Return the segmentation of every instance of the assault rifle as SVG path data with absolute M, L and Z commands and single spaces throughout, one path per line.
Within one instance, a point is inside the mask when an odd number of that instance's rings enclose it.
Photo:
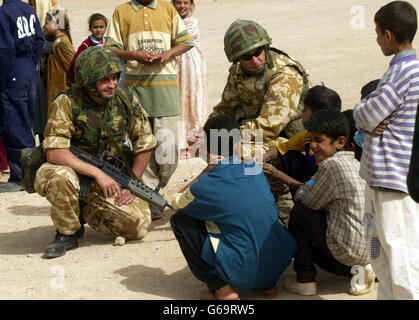
M 157 193 L 160 186 L 155 190 L 154 190 L 146 185 L 140 180 L 136 178 L 132 178 L 120 171 L 123 169 L 123 163 L 121 168 L 118 168 L 105 160 L 108 157 L 110 157 L 121 163 L 122 163 L 120 159 L 112 155 L 109 151 L 105 150 L 99 158 L 98 158 L 75 146 L 71 145 L 70 147 L 70 151 L 81 160 L 90 164 L 98 168 L 117 182 L 121 188 L 130 190 L 132 194 L 142 199 L 150 204 L 162 209 L 167 206 L 172 209 L 173 209 L 164 198 Z M 86 176 L 82 176 L 80 180 L 80 197 L 87 197 L 93 178 Z

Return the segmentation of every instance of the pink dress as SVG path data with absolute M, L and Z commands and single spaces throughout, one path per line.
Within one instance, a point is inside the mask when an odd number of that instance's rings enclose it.
M 199 39 L 199 29 L 197 19 L 193 17 L 188 17 L 183 20 L 195 43 L 195 47 L 183 54 L 177 57 L 177 64 L 179 81 L 180 99 L 180 116 L 179 139 L 179 149 L 188 148 L 187 140 L 188 138 L 193 141 L 194 129 L 199 129 L 203 127 L 207 118 L 208 99 L 206 63 L 201 51 Z

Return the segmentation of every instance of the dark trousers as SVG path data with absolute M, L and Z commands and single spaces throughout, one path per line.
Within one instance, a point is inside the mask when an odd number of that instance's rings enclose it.
M 297 282 L 308 282 L 315 281 L 316 277 L 316 269 L 314 263 L 323 269 L 334 274 L 350 277 L 350 273 L 351 267 L 341 263 L 334 258 L 327 245 L 326 238 L 326 229 L 327 227 L 326 212 L 312 210 L 297 202 L 290 212 L 289 229 L 295 238 L 298 246 L 297 252 L 294 258 L 294 269 L 297 274 Z
M 283 155 L 280 156 L 280 162 L 281 170 L 286 174 L 294 179 L 303 183 L 307 181 L 316 173 L 317 169 L 317 165 L 309 166 L 306 157 L 301 151 L 292 150 Z M 290 190 L 293 198 L 294 198 L 296 191 L 294 190 Z
M 36 81 L 27 84 L 0 90 L 0 134 L 6 150 L 8 164 L 10 168 L 10 176 L 9 181 L 21 185 L 21 151 L 25 148 L 34 146 L 34 139 L 32 131 L 34 101 L 36 94 Z
M 181 213 L 175 213 L 170 220 L 171 226 L 185 258 L 191 271 L 195 277 L 206 284 L 211 291 L 213 291 L 222 287 L 227 284 L 225 282 L 213 274 L 215 268 L 204 261 L 201 257 L 202 248 L 208 233 L 205 226 L 205 222 L 200 220 L 194 219 Z

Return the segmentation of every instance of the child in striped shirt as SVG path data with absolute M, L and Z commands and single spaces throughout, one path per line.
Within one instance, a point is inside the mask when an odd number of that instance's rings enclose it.
M 415 8 L 406 1 L 394 1 L 380 8 L 375 15 L 377 42 L 385 56 L 394 55 L 389 68 L 381 79 L 376 91 L 357 104 L 354 110 L 354 115 L 358 128 L 366 133 L 361 162 L 360 174 L 367 184 L 365 197 L 366 211 L 364 219 L 372 266 L 379 280 L 378 299 L 419 299 L 419 204 L 415 203 L 408 193 L 406 181 L 411 154 L 415 120 L 419 97 L 419 64 L 412 42 L 417 30 L 417 17 Z M 384 122 L 388 125 L 381 135 L 372 134 L 375 128 Z

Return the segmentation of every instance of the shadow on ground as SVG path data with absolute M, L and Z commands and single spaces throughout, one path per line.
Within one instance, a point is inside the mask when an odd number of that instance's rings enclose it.
M 150 267 L 142 265 L 133 265 L 128 267 L 114 271 L 118 274 L 126 278 L 120 282 L 127 287 L 127 289 L 134 292 L 150 294 L 150 295 L 162 297 L 164 299 L 185 300 L 199 300 L 202 293 L 203 285 L 193 276 L 188 267 L 182 269 L 171 274 L 167 274 L 160 267 Z M 180 289 L 179 284 L 183 284 Z
M 126 278 L 120 282 L 130 291 L 158 296 L 164 299 L 185 300 L 199 300 L 206 291 L 205 285 L 196 279 L 192 274 L 187 266 L 184 268 L 171 274 L 165 273 L 160 267 L 150 267 L 142 265 L 135 265 L 120 269 L 114 272 Z M 290 266 L 284 273 L 278 282 L 278 287 L 277 296 L 271 300 L 322 300 L 327 299 L 329 295 L 337 295 L 341 294 L 346 295 L 349 282 L 348 278 L 336 276 L 320 270 L 318 278 L 318 293 L 314 296 L 303 296 L 296 294 L 290 293 L 283 288 L 283 283 L 285 278 L 295 276 L 294 272 Z M 240 296 L 241 300 L 265 300 L 261 292 L 245 290 L 237 290 Z M 179 289 L 179 284 L 183 285 Z
M 49 216 L 50 214 L 50 206 L 36 206 L 26 205 L 22 205 L 20 206 L 15 206 L 8 208 L 11 214 L 15 215 L 16 216 Z

